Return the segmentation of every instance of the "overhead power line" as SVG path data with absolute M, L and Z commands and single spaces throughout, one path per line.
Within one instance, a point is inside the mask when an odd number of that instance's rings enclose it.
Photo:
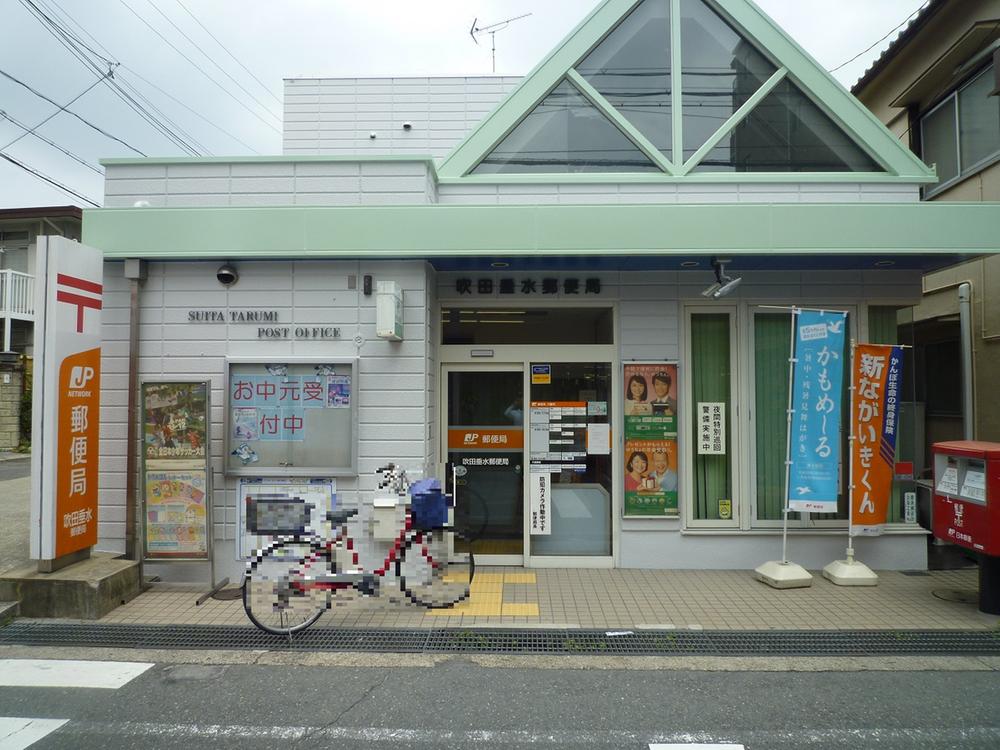
M 148 156 L 146 154 L 119 137 L 115 136 L 69 109 L 64 109 L 65 112 L 72 115 L 92 129 L 113 140 L 120 143 L 141 156 Z M 37 96 L 59 107 L 59 103 L 10 74 L 0 69 L 0 75 L 25 88 Z
M 98 174 L 103 176 L 104 172 L 98 167 L 92 164 L 81 157 L 37 132 L 33 131 L 26 125 L 20 122 L 5 111 L 0 110 L 0 116 L 26 131 L 35 138 L 42 141 L 65 154 L 84 166 Z
M 55 112 L 53 112 L 36 125 L 15 138 L 15 139 L 0 147 L 0 151 L 4 151 L 28 135 L 33 134 L 39 128 L 77 101 L 99 84 L 103 78 L 111 75 L 111 69 L 108 72 L 67 103 L 63 105 L 59 105 Z
M 162 34 L 139 14 L 124 0 L 119 1 L 141 22 L 204 76 L 228 96 L 265 125 L 281 135 L 280 130 L 272 124 L 268 122 L 255 111 L 209 74 Z
M 219 132 L 225 135 L 254 153 L 260 153 L 255 148 L 188 105 L 123 62 L 121 68 L 117 73 L 117 79 L 119 83 L 147 103 L 166 120 L 171 123 L 182 133 L 187 134 L 184 130 L 158 108 L 121 74 L 121 69 L 126 71 L 188 111 Z M 97 39 L 78 21 L 55 0 L 47 0 L 53 9 L 53 14 L 60 16 L 64 23 L 68 26 L 67 22 L 72 24 L 110 57 L 114 57 L 113 53 Z M 203 147 L 204 151 L 211 155 L 211 150 Z
M 829 70 L 830 73 L 836 72 L 864 55 L 876 47 L 909 22 L 925 8 L 929 2 L 928 0 L 918 8 L 905 19 L 882 37 L 870 46 L 850 59 L 839 65 Z
M 102 64 L 116 64 L 95 52 L 60 20 L 53 18 L 49 9 L 43 10 L 35 0 L 20 0 L 26 9 L 36 17 L 47 31 L 88 69 L 99 72 Z M 153 112 L 122 87 L 113 77 L 106 77 L 104 81 L 112 92 L 151 126 L 176 145 L 191 155 L 200 155 L 205 149 L 160 112 Z M 92 59 L 92 55 L 98 57 L 97 61 Z
M 38 178 L 71 195 L 96 207 L 100 207 L 100 204 L 37 170 L 7 154 L 0 152 L 0 157 Z
M 252 71 L 237 58 L 233 54 L 180 0 L 175 0 L 178 4 L 235 62 L 245 71 L 281 106 L 282 102 L 265 83 L 260 80 Z

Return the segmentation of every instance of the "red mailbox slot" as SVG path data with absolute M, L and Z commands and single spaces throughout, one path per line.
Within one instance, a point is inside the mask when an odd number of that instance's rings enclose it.
M 953 441 L 934 444 L 934 491 L 933 532 L 936 537 L 980 553 L 980 610 L 993 614 L 1000 614 L 1000 443 L 973 441 Z

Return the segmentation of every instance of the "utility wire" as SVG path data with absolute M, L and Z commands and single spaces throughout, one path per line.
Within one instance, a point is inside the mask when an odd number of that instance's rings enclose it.
M 146 0 L 148 4 L 152 7 L 176 30 L 220 71 L 236 85 L 265 111 L 273 117 L 280 123 L 282 118 L 270 110 L 269 106 L 262 102 L 227 71 L 211 56 L 167 15 L 155 4 L 154 0 Z
M 100 207 L 100 204 L 90 199 L 78 192 L 61 183 L 7 154 L 0 152 L 0 157 L 40 179 L 73 196 L 90 204 L 95 207 Z
M 29 134 L 34 134 L 36 130 L 77 101 L 94 88 L 106 77 L 111 76 L 112 72 L 110 69 L 106 74 L 97 80 L 82 92 L 67 103 L 58 107 L 56 111 L 52 113 L 36 125 L 15 138 L 15 139 L 0 147 L 0 151 L 4 151 Z
M 922 11 L 929 4 L 930 0 L 927 0 L 905 19 L 881 38 L 864 50 L 845 62 L 829 70 L 831 74 L 853 62 L 867 53 L 876 47 L 909 22 Z
M 283 103 L 272 91 L 268 86 L 264 83 L 231 52 L 184 4 L 181 0 L 176 0 L 177 3 L 215 42 L 245 71 L 281 106 Z
M 78 119 L 89 127 L 110 139 L 120 143 L 141 156 L 148 156 L 145 153 L 118 137 L 97 126 L 71 110 L 67 109 L 65 111 Z M 57 106 L 61 106 L 59 103 L 10 74 L 0 69 L 0 75 L 25 88 L 37 96 Z
M 63 147 L 57 143 L 36 132 L 29 132 L 33 137 L 42 141 L 65 154 L 84 166 L 98 174 L 103 176 L 104 172 L 98 167 L 92 164 L 81 157 Z M 0 117 L 4 118 L 26 131 L 30 131 L 30 128 L 14 118 L 7 112 L 0 110 Z
M 187 133 L 182 137 L 140 103 L 120 86 L 113 78 L 104 79 L 110 90 L 151 126 L 183 150 L 193 155 L 200 155 L 199 148 L 188 142 L 193 140 Z M 21 0 L 22 3 L 64 47 L 86 67 L 100 73 L 100 67 L 84 53 L 77 42 L 79 38 L 75 35 L 60 22 L 43 12 L 33 0 Z M 107 60 L 103 56 L 97 55 L 101 61 Z M 87 50 L 91 49 L 83 45 Z
M 121 68 L 170 99 L 188 111 L 219 132 L 229 137 L 249 150 L 254 153 L 261 153 L 229 131 L 223 128 L 155 83 L 141 75 L 138 71 L 122 62 Z M 68 21 L 74 25 L 94 43 L 108 55 L 113 57 L 112 52 L 98 40 L 55 0 L 47 0 L 54 7 L 53 14 L 61 16 L 64 24 Z M 177 130 L 194 142 L 194 138 L 158 108 L 118 71 L 117 81 L 123 86 L 145 102 L 164 119 L 174 125 Z M 212 154 L 209 149 L 202 147 L 205 152 Z
M 125 0 L 119 1 L 138 19 L 162 40 L 204 76 L 251 114 L 265 125 L 281 135 L 281 131 L 272 124 L 263 119 L 260 115 L 211 76 L 200 66 L 192 60 L 154 27 L 150 24 L 129 5 Z

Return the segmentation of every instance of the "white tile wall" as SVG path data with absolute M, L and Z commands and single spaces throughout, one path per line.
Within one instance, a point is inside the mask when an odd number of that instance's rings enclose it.
M 229 290 L 223 289 L 214 278 L 218 263 L 151 263 L 141 294 L 140 377 L 157 378 L 204 376 L 212 381 L 211 459 L 213 464 L 216 511 L 215 539 L 235 539 L 237 479 L 223 476 L 224 414 L 224 368 L 226 356 L 283 357 L 359 357 L 359 478 L 337 478 L 339 501 L 347 507 L 357 506 L 360 494 L 374 489 L 373 471 L 388 460 L 398 460 L 415 469 L 423 469 L 429 459 L 427 434 L 429 385 L 432 381 L 435 355 L 428 345 L 428 269 L 424 262 L 291 261 L 238 263 L 241 280 Z M 108 262 L 105 267 L 105 288 L 101 447 L 100 549 L 124 550 L 125 456 L 128 355 L 128 287 L 121 262 Z M 188 309 L 277 309 L 282 322 L 341 326 L 341 341 L 260 341 L 254 324 L 213 325 L 187 323 Z M 374 296 L 365 297 L 360 290 L 364 274 L 399 282 L 404 294 L 404 342 L 388 342 L 375 338 Z M 359 332 L 366 340 L 359 349 L 351 339 Z M 348 276 L 356 276 L 357 289 L 348 289 Z
M 313 154 L 338 155 L 360 155 L 417 154 L 443 158 L 521 81 L 515 77 L 454 77 L 450 78 L 308 79 L 286 79 L 285 91 L 283 154 L 288 155 Z M 403 130 L 403 122 L 411 122 L 412 130 Z

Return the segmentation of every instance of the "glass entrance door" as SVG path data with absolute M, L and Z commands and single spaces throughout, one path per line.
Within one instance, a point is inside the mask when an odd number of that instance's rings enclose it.
M 519 564 L 523 561 L 524 543 L 523 461 L 524 451 L 524 376 L 522 367 L 500 369 L 495 366 L 477 368 L 471 365 L 446 368 L 445 406 L 447 417 L 447 463 L 459 467 L 456 489 L 455 526 L 470 535 L 475 556 L 493 564 Z

